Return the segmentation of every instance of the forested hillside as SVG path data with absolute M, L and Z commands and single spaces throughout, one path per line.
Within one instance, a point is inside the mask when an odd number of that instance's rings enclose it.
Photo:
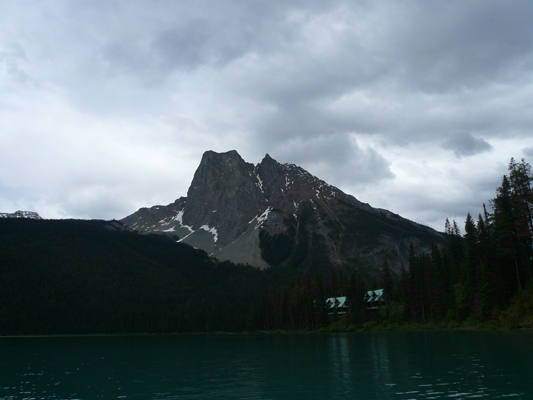
M 211 260 L 205 252 L 174 241 L 163 235 L 146 235 L 113 229 L 112 225 L 101 221 L 3 219 L 0 222 L 0 335 L 27 334 L 106 333 L 146 333 L 244 331 L 250 307 L 267 291 L 276 289 L 286 279 L 284 270 L 260 272 L 254 268 Z

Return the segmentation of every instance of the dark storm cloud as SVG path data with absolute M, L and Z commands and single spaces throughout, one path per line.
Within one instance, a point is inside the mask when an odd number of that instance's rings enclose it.
M 464 87 L 478 87 L 489 81 L 514 81 L 518 75 L 509 72 L 527 71 L 531 67 L 533 39 L 530 22 L 533 15 L 533 3 L 521 2 L 512 7 L 506 2 L 497 1 L 477 2 L 428 2 L 420 1 L 397 5 L 398 17 L 387 24 L 386 43 L 382 50 L 390 51 L 392 58 L 398 61 L 395 68 L 400 79 L 404 78 L 408 86 L 429 92 L 443 92 L 460 89 Z
M 294 138 L 290 141 L 284 143 L 272 151 L 284 162 L 294 163 L 300 165 L 305 165 L 311 172 L 319 177 L 328 177 L 328 183 L 339 186 L 356 182 L 359 184 L 376 183 L 384 179 L 391 179 L 395 177 L 390 168 L 390 164 L 372 148 L 361 148 L 357 143 L 345 135 L 337 134 L 330 136 L 323 136 L 311 138 Z
M 339 1 L 319 2 L 307 2 L 293 1 L 281 2 L 239 1 L 217 2 L 207 1 L 187 2 L 153 1 L 149 11 L 142 3 L 134 2 L 123 3 L 128 16 L 138 22 L 142 20 L 144 28 L 136 32 L 135 23 L 127 24 L 121 23 L 121 11 L 108 10 L 117 14 L 111 18 L 119 27 L 120 34 L 103 46 L 103 57 L 116 67 L 143 75 L 147 73 L 147 68 L 164 75 L 180 70 L 190 71 L 206 65 L 220 68 L 250 52 L 256 52 L 263 55 L 278 51 L 281 46 L 294 40 L 299 30 L 299 25 L 287 21 L 288 14 L 301 10 L 305 13 L 324 12 L 334 7 Z M 98 12 L 97 7 L 92 7 L 92 13 Z
M 469 133 L 456 134 L 457 135 L 444 143 L 443 148 L 454 151 L 455 156 L 459 158 L 465 156 L 472 156 L 483 152 L 490 151 L 493 147 L 482 138 L 475 138 Z

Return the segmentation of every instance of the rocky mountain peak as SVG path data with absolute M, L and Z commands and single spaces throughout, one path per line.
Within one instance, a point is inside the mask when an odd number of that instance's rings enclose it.
M 275 160 L 267 153 L 264 157 L 260 164 L 267 164 L 271 163 L 276 164 L 280 164 Z
M 205 151 L 186 196 L 169 205 L 141 209 L 121 221 L 125 224 L 142 232 L 158 232 L 177 236 L 180 241 L 202 249 L 218 259 L 253 265 L 260 268 L 282 265 L 298 268 L 312 268 L 330 265 L 347 268 L 358 263 L 377 270 L 386 256 L 393 268 L 407 261 L 409 243 L 414 241 L 429 248 L 429 239 L 439 240 L 439 233 L 384 210 L 375 209 L 314 176 L 302 168 L 293 164 L 281 164 L 267 154 L 258 165 L 245 162 L 236 150 L 223 153 Z
M 203 154 L 198 170 L 202 169 L 204 167 L 209 167 L 219 165 L 225 165 L 230 168 L 233 166 L 241 164 L 247 164 L 238 153 L 235 149 L 227 152 L 222 153 L 218 153 L 213 151 L 207 151 Z
M 225 153 L 216 153 L 212 151 L 208 151 L 203 154 L 200 164 L 195 173 L 190 187 L 188 191 L 187 198 L 194 199 L 202 197 L 213 189 L 219 189 L 223 186 L 227 186 L 227 183 L 241 180 L 245 177 L 250 175 L 253 170 L 253 165 L 245 162 L 235 150 Z

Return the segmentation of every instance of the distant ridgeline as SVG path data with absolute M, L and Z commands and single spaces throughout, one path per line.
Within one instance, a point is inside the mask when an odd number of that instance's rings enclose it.
M 19 210 L 14 213 L 0 213 L 0 218 L 23 218 L 41 220 L 42 218 L 38 213 L 31 211 L 23 211 Z

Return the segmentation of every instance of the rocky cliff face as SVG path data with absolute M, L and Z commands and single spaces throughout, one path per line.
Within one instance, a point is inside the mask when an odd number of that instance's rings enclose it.
M 268 207 L 268 201 L 262 194 L 254 170 L 253 164 L 246 163 L 235 150 L 224 154 L 209 152 L 204 153 L 201 163 L 195 174 L 187 195 L 187 205 L 183 217 L 183 223 L 191 226 L 194 231 L 206 226 L 204 230 L 216 232 L 217 240 L 214 248 L 219 249 L 229 244 L 243 233 L 252 219 L 263 212 Z
M 121 222 L 141 232 L 152 233 L 157 232 L 176 236 L 178 240 L 204 250 L 218 259 L 253 265 L 260 268 L 276 266 L 306 270 L 318 270 L 332 266 L 343 268 L 355 267 L 364 273 L 373 274 L 380 266 L 384 258 L 397 270 L 402 263 L 407 264 L 409 243 L 413 243 L 419 250 L 428 249 L 431 242 L 442 242 L 442 235 L 432 229 L 412 222 L 388 211 L 373 208 L 310 174 L 298 166 L 278 163 L 268 155 L 257 165 L 246 163 L 235 150 L 221 154 L 209 151 L 204 154 L 185 198 L 181 198 L 169 205 L 144 208 L 125 218 Z

